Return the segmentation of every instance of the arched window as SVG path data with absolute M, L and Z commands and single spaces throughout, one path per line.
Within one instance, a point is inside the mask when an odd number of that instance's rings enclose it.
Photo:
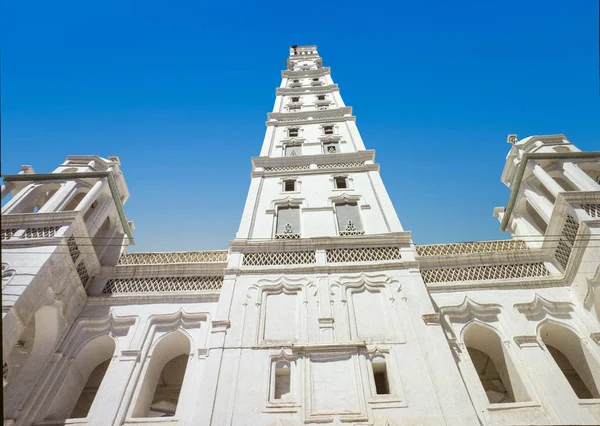
M 178 401 L 184 382 L 191 347 L 189 338 L 182 331 L 174 331 L 164 336 L 156 345 L 152 351 L 142 384 L 139 390 L 139 395 L 133 411 L 133 417 L 170 417 L 175 415 L 178 407 Z
M 337 218 L 340 236 L 360 235 L 364 234 L 359 207 L 356 202 L 335 203 L 335 210 Z
M 55 305 L 48 305 L 40 308 L 27 323 L 14 347 L 8 351 L 9 355 L 5 360 L 6 364 L 5 369 L 4 405 L 5 415 L 10 416 L 22 403 L 23 394 L 29 393 L 42 374 L 56 343 L 59 330 L 63 324 L 59 303 Z
M 92 406 L 96 399 L 98 392 L 115 351 L 115 342 L 113 338 L 107 335 L 103 335 L 92 340 L 83 347 L 76 356 L 50 408 L 47 419 L 87 418 Z
M 547 224 L 544 220 L 539 214 L 531 205 L 527 199 L 526 202 L 526 212 L 530 218 L 533 223 L 532 223 L 542 235 L 545 235 L 547 228 Z
M 110 234 L 112 230 L 111 227 L 111 219 L 108 215 L 92 239 L 92 244 L 95 251 L 98 256 L 100 256 L 105 246 L 109 243 L 111 235 Z
M 599 367 L 592 354 L 588 353 L 581 344 L 580 338 L 574 333 L 566 327 L 558 325 L 554 323 L 546 323 L 540 329 L 540 336 L 557 366 L 562 372 L 578 397 L 582 399 L 599 398 L 598 383 L 600 383 L 600 374 Z
M 59 184 L 43 184 L 35 187 L 27 194 L 22 199 L 16 200 L 16 204 L 9 209 L 6 213 L 31 213 L 38 212 L 44 205 L 61 187 Z
M 491 328 L 478 324 L 471 324 L 467 329 L 464 335 L 464 342 L 470 358 L 485 392 L 490 403 L 506 403 L 519 401 L 529 401 L 530 398 L 513 364 L 504 352 L 504 348 L 498 335 Z
M 64 210 L 67 211 L 71 211 L 76 209 L 79 204 L 87 194 L 87 191 L 84 191 L 77 193 L 65 207 Z

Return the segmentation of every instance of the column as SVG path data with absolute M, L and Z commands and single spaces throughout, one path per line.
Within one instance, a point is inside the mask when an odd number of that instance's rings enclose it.
M 574 163 L 565 160 L 562 164 L 564 175 L 570 180 L 577 186 L 579 190 L 584 191 L 600 191 L 600 184 L 596 183 L 588 174 L 581 169 Z
M 62 185 L 54 195 L 40 208 L 39 212 L 44 212 L 59 211 L 61 207 L 64 207 L 76 193 L 77 188 L 79 187 L 79 183 L 76 181 L 69 181 Z
M 531 168 L 534 175 L 551 194 L 556 198 L 559 192 L 564 192 L 564 189 L 538 164 L 534 164 L 530 163 L 527 165 Z
M 106 178 L 102 178 L 97 181 L 91 189 L 81 201 L 76 208 L 75 211 L 79 211 L 85 213 L 92 204 L 99 196 L 105 188 L 107 184 Z
M 538 213 L 546 223 L 549 223 L 553 208 L 553 204 L 545 197 L 537 193 L 528 186 L 525 186 L 524 195 L 529 202 L 532 206 Z

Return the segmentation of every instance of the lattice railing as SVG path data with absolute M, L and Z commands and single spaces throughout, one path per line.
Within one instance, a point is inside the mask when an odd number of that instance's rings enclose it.
M 326 254 L 327 262 L 331 263 L 352 262 L 385 261 L 384 260 L 401 260 L 401 255 L 399 247 L 367 247 L 365 248 L 343 248 L 327 249 Z
M 13 235 L 19 230 L 16 228 L 3 228 L 5 229 L 1 229 L 0 238 L 2 240 L 7 240 L 13 237 Z
M 149 292 L 167 292 L 192 291 L 221 290 L 223 283 L 223 276 L 187 276 L 185 277 L 162 277 L 140 278 L 128 278 L 112 279 L 108 281 L 102 292 L 103 294 L 126 293 Z
M 298 239 L 300 238 L 300 234 L 292 233 L 283 233 L 281 234 L 275 234 L 275 239 Z
M 261 252 L 245 253 L 243 257 L 243 261 L 242 265 L 247 266 L 257 266 L 280 265 L 311 264 L 316 264 L 316 256 L 314 251 L 295 251 L 293 252 Z
M 85 287 L 89 279 L 89 275 L 87 271 L 87 269 L 83 261 L 82 260 L 76 268 L 77 273 L 80 279 L 83 286 Z
M 344 162 L 342 163 L 338 163 L 318 164 L 317 167 L 319 169 L 343 168 L 357 167 L 364 166 L 364 162 Z
M 304 170 L 308 170 L 311 166 L 307 164 L 303 165 L 297 165 L 279 166 L 265 167 L 264 170 L 266 172 L 283 171 Z
M 424 245 L 416 246 L 417 255 L 424 257 L 429 256 L 440 256 L 466 254 L 496 252 L 523 250 L 527 250 L 527 247 L 524 241 L 520 240 L 499 240 L 495 241 L 467 242 L 458 243 L 444 244 Z
M 56 232 L 61 228 L 59 225 L 54 227 L 49 227 L 29 228 L 25 229 L 25 232 L 21 235 L 20 239 L 37 238 L 46 238 L 55 236 Z
M 437 269 L 428 269 L 420 271 L 426 283 L 476 281 L 483 280 L 497 280 L 549 276 L 550 272 L 542 262 L 534 263 L 510 265 L 495 265 Z
M 555 254 L 555 258 L 564 269 L 567 265 L 579 230 L 579 223 L 568 213 L 567 217 L 563 226 Z
M 162 264 L 185 263 L 204 263 L 227 262 L 228 251 L 205 251 L 203 252 L 183 252 L 133 253 L 121 255 L 118 262 L 118 265 L 143 265 Z
M 70 256 L 74 264 L 76 262 L 79 257 L 80 253 L 80 251 L 76 242 L 75 238 L 72 236 L 67 239 L 67 244 L 69 251 Z
M 581 207 L 588 215 L 589 216 L 593 218 L 600 218 L 600 204 L 596 203 L 592 204 L 593 203 L 587 203 L 585 204 L 581 204 Z

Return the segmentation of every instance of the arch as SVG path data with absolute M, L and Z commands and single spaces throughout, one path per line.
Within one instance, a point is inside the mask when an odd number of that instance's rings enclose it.
M 33 213 L 39 211 L 48 200 L 61 188 L 61 184 L 51 183 L 36 185 L 20 200 L 16 200 L 15 205 L 6 213 Z
M 543 235 L 545 235 L 547 228 L 547 224 L 545 221 L 533 207 L 528 200 L 524 200 L 525 202 L 525 210 L 531 219 L 533 226 Z
M 56 395 L 46 418 L 51 419 L 86 418 L 89 414 L 107 370 L 116 350 L 116 340 L 108 334 L 104 334 L 86 342 L 76 354 L 62 385 Z
M 575 393 L 580 399 L 599 398 L 600 396 L 599 388 L 600 380 L 600 367 L 592 355 L 581 343 L 581 339 L 575 331 L 566 325 L 551 320 L 547 320 L 540 325 L 538 331 L 539 336 L 546 346 L 550 355 L 573 389 Z
M 110 216 L 107 216 L 102 223 L 96 232 L 92 240 L 92 245 L 98 257 L 100 257 L 103 251 L 106 246 L 110 241 L 111 236 L 114 231 L 114 226 L 113 221 Z
M 473 321 L 463 329 L 463 340 L 472 363 L 476 371 L 482 386 L 490 403 L 500 403 L 530 401 L 530 397 L 502 343 L 500 337 L 495 329 L 478 321 Z
M 141 385 L 138 389 L 138 396 L 132 413 L 134 418 L 147 417 L 169 417 L 175 415 L 179 407 L 179 396 L 184 385 L 189 356 L 191 352 L 192 345 L 190 336 L 181 329 L 177 329 L 161 337 L 150 351 L 149 359 Z
M 87 189 L 83 189 L 77 193 L 69 202 L 64 208 L 63 210 L 67 211 L 71 211 L 76 209 L 79 204 L 87 194 L 90 191 Z
M 52 350 L 57 337 L 60 322 L 60 308 L 53 305 L 40 307 L 28 322 L 15 345 L 9 353 L 7 362 L 8 370 L 6 379 L 8 383 L 30 381 L 35 378 L 34 372 L 43 364 L 47 361 Z

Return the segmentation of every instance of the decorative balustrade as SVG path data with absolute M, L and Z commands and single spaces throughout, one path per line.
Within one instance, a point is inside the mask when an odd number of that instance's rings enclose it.
M 149 265 L 164 264 L 187 263 L 210 263 L 227 262 L 228 256 L 228 252 L 224 250 L 222 251 L 183 252 L 136 253 L 132 253 L 121 255 L 117 265 Z
M 442 256 L 466 254 L 510 251 L 523 250 L 527 250 L 527 247 L 524 241 L 520 240 L 498 240 L 496 241 L 466 242 L 460 243 L 425 245 L 416 246 L 417 255 L 424 257 L 429 256 Z
M 187 276 L 185 277 L 162 277 L 140 278 L 128 278 L 112 279 L 108 281 L 102 292 L 104 294 L 127 293 L 152 292 L 167 292 L 221 290 L 223 283 L 223 276 Z
M 550 276 L 550 272 L 542 262 L 534 263 L 507 265 L 496 265 L 435 269 L 426 269 L 421 271 L 422 276 L 425 283 L 456 282 L 460 282 L 486 280 L 498 280 L 522 278 L 529 278 Z

